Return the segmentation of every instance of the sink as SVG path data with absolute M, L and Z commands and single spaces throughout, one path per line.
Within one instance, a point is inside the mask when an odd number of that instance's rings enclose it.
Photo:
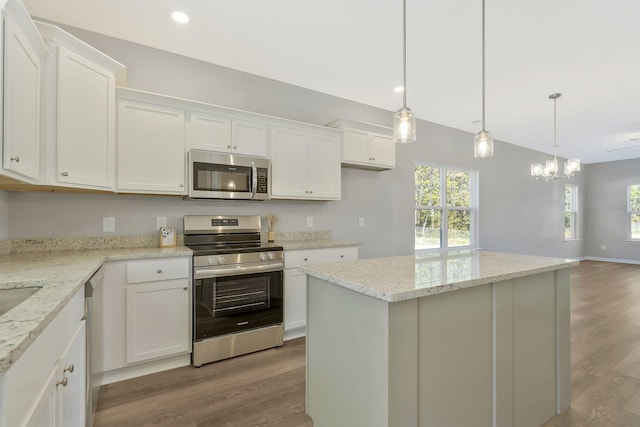
M 0 316 L 1 316 L 31 296 L 36 292 L 41 289 L 41 287 L 37 287 L 30 287 L 8 288 L 0 289 Z

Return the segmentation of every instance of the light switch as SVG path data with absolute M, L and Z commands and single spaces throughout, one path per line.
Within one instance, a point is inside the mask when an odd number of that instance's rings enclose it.
M 307 219 L 307 226 L 308 228 L 312 228 L 313 226 L 313 218 L 312 216 L 308 216 Z
M 360 227 L 364 227 L 365 225 L 365 218 L 363 217 L 359 217 L 358 220 L 358 226 Z
M 115 232 L 115 217 L 103 217 L 103 232 Z
M 156 229 L 158 229 L 158 230 L 164 227 L 167 227 L 167 217 L 157 217 L 156 220 Z

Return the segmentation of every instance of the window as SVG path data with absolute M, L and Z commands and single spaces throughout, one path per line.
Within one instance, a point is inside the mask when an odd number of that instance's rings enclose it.
M 627 201 L 628 223 L 628 238 L 631 240 L 640 240 L 640 184 L 636 184 L 627 186 Z
M 421 164 L 416 164 L 415 171 L 415 250 L 440 249 L 458 247 L 475 247 L 476 225 L 475 227 L 477 205 L 476 198 L 476 172 L 457 168 L 440 167 Z
M 566 184 L 565 187 L 565 201 L 564 224 L 564 240 L 575 240 L 578 238 L 577 233 L 577 224 L 578 202 L 578 186 Z

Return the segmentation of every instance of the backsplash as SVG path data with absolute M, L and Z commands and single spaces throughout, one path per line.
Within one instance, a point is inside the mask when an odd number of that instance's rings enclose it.
M 130 236 L 90 237 L 60 238 L 26 239 L 5 240 L 0 242 L 0 254 L 3 255 L 17 253 L 61 251 L 74 250 L 88 250 L 109 249 L 130 248 L 153 247 L 159 247 L 159 235 Z M 183 235 L 177 235 L 176 240 L 177 246 L 183 246 Z
M 332 238 L 332 234 L 331 231 L 298 231 L 294 232 L 275 232 L 275 241 L 297 241 L 320 240 L 327 240 Z

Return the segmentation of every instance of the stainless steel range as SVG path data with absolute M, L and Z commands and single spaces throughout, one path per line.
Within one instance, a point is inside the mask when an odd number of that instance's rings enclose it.
M 197 367 L 203 364 L 264 349 L 282 345 L 284 329 L 283 320 L 283 248 L 277 245 L 260 243 L 261 221 L 259 216 L 184 216 L 185 245 L 193 250 L 193 345 L 192 364 Z

